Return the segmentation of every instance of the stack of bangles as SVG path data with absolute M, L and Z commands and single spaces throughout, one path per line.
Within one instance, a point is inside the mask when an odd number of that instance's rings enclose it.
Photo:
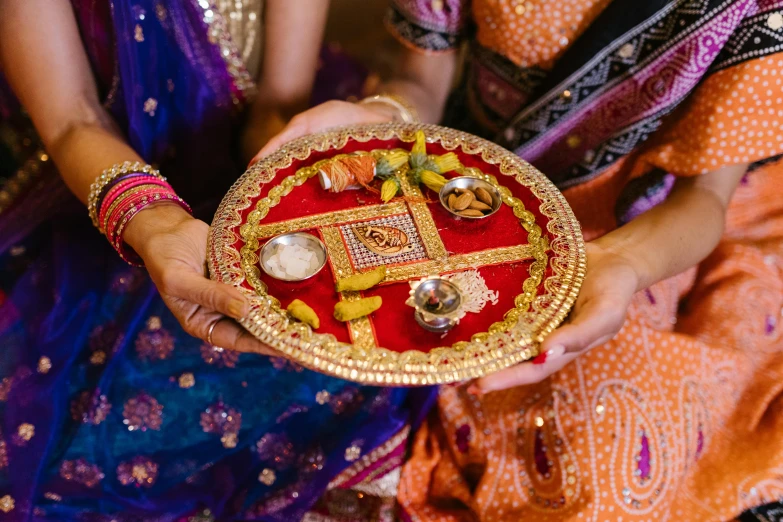
M 104 234 L 123 260 L 134 266 L 142 266 L 140 257 L 123 242 L 122 235 L 129 222 L 142 210 L 150 205 L 160 202 L 167 201 L 177 204 L 190 213 L 193 213 L 188 204 L 179 197 L 161 174 L 150 166 L 135 162 L 124 162 L 104 170 L 91 186 L 88 202 L 88 211 L 93 224 Z

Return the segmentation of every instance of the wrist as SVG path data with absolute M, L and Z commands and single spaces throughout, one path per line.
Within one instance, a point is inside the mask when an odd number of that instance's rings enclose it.
M 165 201 L 149 205 L 139 212 L 126 226 L 122 236 L 124 242 L 143 258 L 145 258 L 146 246 L 149 240 L 157 234 L 171 229 L 184 222 L 193 218 L 191 214 L 178 204 L 173 202 Z
M 591 259 L 600 258 L 600 261 L 612 267 L 616 279 L 624 282 L 623 286 L 632 290 L 632 294 L 645 289 L 657 281 L 652 280 L 647 264 L 631 250 L 616 241 L 609 234 L 588 244 L 588 265 Z
M 389 117 L 393 121 L 397 121 L 405 123 L 412 123 L 420 121 L 418 114 L 414 106 L 409 103 L 405 98 L 395 94 L 380 94 L 368 97 L 358 102 L 360 105 L 371 106 L 374 111 Z
M 360 104 L 365 108 L 381 115 L 386 118 L 390 121 L 396 121 L 400 119 L 399 112 L 394 108 L 388 105 L 378 102 L 371 101 L 367 101 Z

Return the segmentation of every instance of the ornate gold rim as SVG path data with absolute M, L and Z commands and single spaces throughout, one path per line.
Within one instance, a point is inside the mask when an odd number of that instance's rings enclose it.
M 252 303 L 251 312 L 240 323 L 256 337 L 302 365 L 328 374 L 366 384 L 408 386 L 442 384 L 482 376 L 534 357 L 540 341 L 561 323 L 575 301 L 585 273 L 586 259 L 583 240 L 579 224 L 561 193 L 544 175 L 512 153 L 493 143 L 465 133 L 437 126 L 395 123 L 356 126 L 334 130 L 296 140 L 250 168 L 231 188 L 218 209 L 209 234 L 209 270 L 212 278 L 238 287 L 247 294 Z M 449 150 L 459 149 L 468 154 L 479 154 L 485 162 L 497 165 L 502 175 L 514 177 L 516 181 L 529 188 L 540 201 L 540 211 L 549 218 L 548 231 L 551 237 L 549 265 L 553 274 L 543 280 L 544 293 L 532 297 L 528 312 L 516 314 L 516 324 L 504 331 L 492 331 L 485 336 L 463 343 L 456 349 L 437 349 L 427 353 L 411 350 L 402 353 L 382 348 L 363 350 L 350 344 L 338 342 L 332 335 L 315 333 L 307 326 L 291 321 L 276 309 L 274 297 L 260 296 L 241 286 L 245 279 L 240 252 L 233 246 L 240 239 L 241 213 L 249 208 L 264 184 L 270 182 L 278 171 L 291 165 L 294 158 L 304 160 L 314 151 L 341 149 L 351 139 L 361 142 L 396 138 L 413 143 L 416 130 L 423 130 L 429 142 L 438 142 Z

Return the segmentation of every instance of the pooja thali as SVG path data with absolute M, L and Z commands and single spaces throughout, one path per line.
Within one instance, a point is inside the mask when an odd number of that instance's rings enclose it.
M 562 194 L 544 175 L 506 149 L 472 135 L 439 126 L 396 123 L 347 127 L 298 139 L 251 167 L 231 188 L 220 205 L 210 230 L 208 262 L 211 278 L 240 288 L 252 303 L 250 314 L 239 322 L 257 338 L 304 367 L 360 383 L 393 386 L 414 386 L 448 383 L 482 376 L 536 356 L 539 343 L 562 322 L 576 299 L 585 271 L 585 251 L 580 227 Z

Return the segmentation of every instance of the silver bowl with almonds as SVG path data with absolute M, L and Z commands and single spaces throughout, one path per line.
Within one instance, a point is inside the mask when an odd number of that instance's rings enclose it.
M 490 216 L 499 210 L 501 203 L 501 197 L 499 191 L 489 183 L 477 178 L 462 176 L 448 181 L 439 192 L 439 199 L 444 208 L 456 217 L 471 219 L 482 219 Z

